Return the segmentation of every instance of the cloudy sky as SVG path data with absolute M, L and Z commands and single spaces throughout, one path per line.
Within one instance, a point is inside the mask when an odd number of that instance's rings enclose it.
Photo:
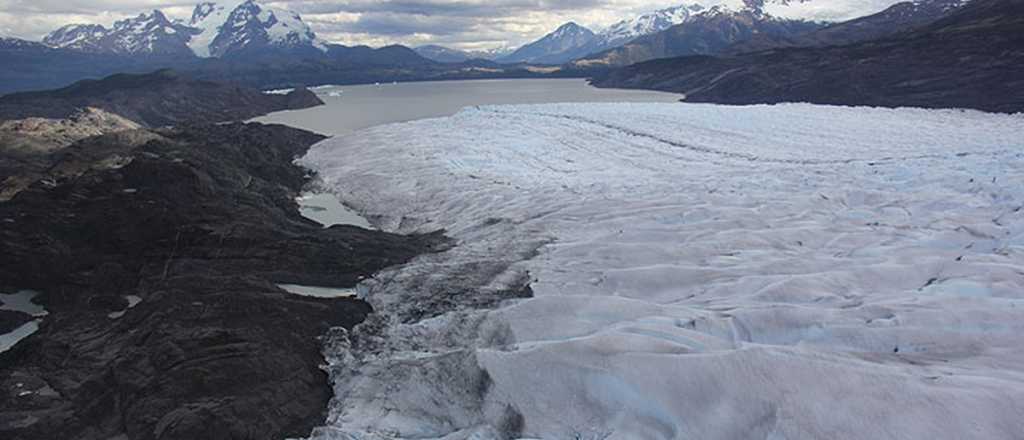
M 414 46 L 428 43 L 448 45 L 465 49 L 484 49 L 507 45 L 516 46 L 541 36 L 567 21 L 572 20 L 596 30 L 620 20 L 654 10 L 680 4 L 680 0 L 357 0 L 348 1 L 328 0 L 265 0 L 260 3 L 297 11 L 322 39 L 343 44 L 366 44 L 374 46 L 396 43 Z M 0 0 L 0 35 L 37 40 L 50 31 L 62 25 L 75 22 L 109 25 L 117 20 L 156 8 L 171 17 L 188 18 L 197 0 Z M 896 0 L 812 0 L 819 10 L 817 18 L 848 18 L 852 15 L 880 10 Z M 712 0 L 697 0 L 686 3 L 705 3 Z

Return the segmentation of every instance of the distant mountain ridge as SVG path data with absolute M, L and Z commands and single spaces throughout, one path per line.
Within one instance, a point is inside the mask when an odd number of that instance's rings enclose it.
M 752 0 L 752 6 L 734 9 L 724 5 L 714 6 L 687 17 L 685 21 L 658 32 L 640 37 L 620 46 L 576 60 L 573 65 L 583 68 L 599 66 L 622 66 L 654 59 L 690 55 L 707 55 L 716 54 L 736 44 L 756 37 L 776 39 L 785 39 L 825 27 L 824 23 L 777 17 L 766 13 Z
M 598 34 L 600 50 L 616 47 L 629 42 L 637 38 L 659 32 L 687 21 L 692 15 L 706 9 L 700 5 L 695 4 L 691 5 L 683 5 L 659 10 L 630 19 L 624 20 L 614 24 Z
M 682 93 L 687 101 L 738 104 L 792 102 L 849 105 L 941 107 L 954 107 L 1013 113 L 1024 111 L 1024 6 L 1024 0 L 972 0 L 931 24 L 877 39 L 844 45 L 781 48 L 724 57 L 692 56 L 654 60 L 621 68 L 595 80 L 593 84 L 603 87 L 654 89 Z
M 776 37 L 761 35 L 739 43 L 728 49 L 727 53 L 739 53 L 786 47 L 818 47 L 849 44 L 876 39 L 907 31 L 930 24 L 967 4 L 971 0 L 913 0 L 895 4 L 880 12 L 851 20 L 829 25 L 821 29 L 790 37 Z
M 557 29 L 535 41 L 525 45 L 508 55 L 496 58 L 497 62 L 508 63 L 523 62 L 545 64 L 563 64 L 597 52 L 620 46 L 640 37 L 658 32 L 686 21 L 696 12 L 703 10 L 702 6 L 694 4 L 676 6 L 655 11 L 620 21 L 597 33 L 574 22 L 565 23 Z
M 43 39 L 43 43 L 51 47 L 97 53 L 141 55 L 192 55 L 203 58 L 250 54 L 263 51 L 302 53 L 325 52 L 327 47 L 302 20 L 298 14 L 286 10 L 265 6 L 253 0 L 219 3 L 205 2 L 195 6 L 191 19 L 188 23 L 168 19 L 159 9 L 117 22 L 110 29 L 97 24 L 71 24 L 53 31 Z
M 843 44 L 908 31 L 963 2 L 959 0 L 921 0 L 894 6 L 887 11 L 847 22 L 829 25 L 792 18 L 812 16 L 820 0 L 710 0 L 721 4 L 707 9 L 693 4 L 664 9 L 621 21 L 598 33 L 569 22 L 543 38 L 518 49 L 515 54 L 498 55 L 502 50 L 480 52 L 462 51 L 436 46 L 424 46 L 413 50 L 399 45 L 376 48 L 331 44 L 321 41 L 298 15 L 251 0 L 201 4 L 194 7 L 191 19 L 171 20 L 158 10 L 120 21 L 113 26 L 68 25 L 49 34 L 46 45 L 17 39 L 0 39 L 0 57 L 8 68 L 0 70 L 0 94 L 61 87 L 82 79 L 103 77 L 115 73 L 142 73 L 170 67 L 201 79 L 226 80 L 252 87 L 278 89 L 305 85 L 365 83 L 420 80 L 549 76 L 570 77 L 593 76 L 614 67 L 655 58 L 697 54 L 734 54 L 769 48 L 816 45 Z M 558 66 L 541 69 L 523 65 L 531 63 Z
M 425 45 L 415 47 L 413 50 L 421 56 L 434 61 L 448 63 L 453 63 L 464 62 L 475 59 L 492 60 L 506 55 L 512 52 L 510 48 L 502 47 L 489 50 L 480 50 L 470 51 L 451 48 L 439 45 Z
M 62 89 L 12 94 L 0 97 L 0 120 L 13 120 L 34 117 L 57 119 L 68 118 L 86 108 L 95 108 L 119 115 L 142 125 L 153 127 L 193 122 L 218 122 L 242 120 L 275 111 L 307 108 L 323 104 L 310 90 L 300 89 L 285 95 L 269 95 L 256 90 L 218 82 L 198 80 L 167 69 L 147 74 L 117 74 L 98 80 L 84 80 Z
M 764 39 L 768 41 L 783 41 L 825 26 L 825 22 L 808 20 L 802 17 L 813 15 L 814 8 L 806 5 L 820 3 L 826 0 L 712 0 L 701 4 L 683 4 L 658 10 L 618 22 L 597 33 L 571 22 L 537 40 L 522 47 L 509 56 L 498 58 L 498 62 L 525 62 L 545 64 L 573 64 L 569 68 L 580 69 L 625 65 L 650 59 L 691 54 L 712 54 L 749 39 Z
M 597 35 L 589 29 L 573 22 L 569 22 L 562 25 L 554 31 L 535 41 L 521 47 L 510 54 L 499 58 L 495 61 L 505 63 L 517 63 L 560 64 L 592 52 L 597 42 Z
M 99 25 L 83 25 L 75 24 L 64 26 L 49 34 L 43 39 L 43 43 L 53 47 L 99 53 L 127 54 L 136 55 L 145 54 L 180 55 L 188 53 L 188 49 L 185 45 L 195 31 L 187 26 L 171 21 L 160 10 L 154 10 L 147 14 L 143 13 L 136 17 L 118 21 L 109 29 Z

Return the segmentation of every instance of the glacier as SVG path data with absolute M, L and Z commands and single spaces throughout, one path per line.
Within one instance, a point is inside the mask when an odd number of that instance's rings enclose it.
M 317 171 L 325 186 L 383 230 L 405 233 L 445 230 L 458 245 L 382 272 L 360 284 L 359 293 L 377 312 L 350 332 L 335 328 L 325 338 L 324 352 L 335 393 L 326 423 L 311 434 L 312 439 L 705 439 L 1018 438 L 1024 429 L 1024 214 L 1024 116 L 957 110 L 859 108 L 803 104 L 724 106 L 706 104 L 602 103 L 471 107 L 451 116 L 374 127 L 317 144 L 298 162 Z

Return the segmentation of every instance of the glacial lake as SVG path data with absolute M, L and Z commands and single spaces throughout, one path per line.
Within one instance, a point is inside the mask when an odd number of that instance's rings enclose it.
M 602 89 L 590 86 L 585 79 L 512 79 L 385 83 L 377 85 L 323 86 L 311 89 L 324 101 L 325 105 L 307 109 L 279 112 L 253 119 L 252 122 L 281 124 L 308 130 L 330 136 L 342 135 L 378 125 L 451 115 L 466 107 L 481 105 L 530 104 L 569 102 L 678 102 L 682 95 L 662 92 L 618 89 Z M 332 194 L 306 193 L 299 200 L 301 212 L 304 216 L 327 226 L 343 224 L 372 228 L 369 222 L 358 213 L 343 205 Z
M 615 89 L 600 89 L 588 85 L 586 79 L 513 79 L 388 83 L 376 85 L 336 86 L 318 87 L 313 89 L 326 105 L 308 109 L 278 112 L 252 120 L 256 122 L 283 124 L 328 135 L 341 135 L 357 130 L 383 124 L 452 115 L 464 107 L 481 105 L 559 103 L 564 102 L 678 102 L 682 95 L 662 92 Z

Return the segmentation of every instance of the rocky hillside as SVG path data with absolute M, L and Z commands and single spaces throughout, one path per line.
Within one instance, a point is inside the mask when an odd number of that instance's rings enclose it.
M 10 151 L 47 152 L 73 143 L 82 139 L 114 132 L 142 128 L 138 124 L 120 116 L 99 109 L 87 107 L 79 110 L 65 119 L 31 118 L 16 120 L 0 121 L 0 147 L 5 153 Z
M 0 438 L 15 440 L 54 439 L 211 439 L 266 440 L 305 436 L 322 421 L 330 395 L 318 338 L 333 327 L 351 328 L 371 312 L 368 304 L 349 298 L 325 299 L 298 296 L 281 290 L 274 283 L 348 287 L 381 269 L 445 245 L 441 236 L 401 236 L 346 226 L 324 227 L 300 216 L 294 199 L 307 180 L 307 172 L 291 162 L 322 136 L 286 127 L 236 123 L 122 132 L 84 139 L 47 157 L 47 173 L 9 201 L 1 202 L 0 290 L 37 289 L 49 314 L 42 319 L 39 330 L 0 356 Z
M 95 108 L 84 108 L 63 119 L 40 118 L 36 117 L 17 120 L 0 121 L 0 202 L 7 200 L 41 178 L 51 164 L 50 155 L 80 140 L 91 137 L 114 133 L 137 130 L 142 126 L 120 116 Z
M 851 20 L 829 25 L 823 28 L 795 36 L 777 35 L 757 35 L 748 40 L 737 43 L 725 51 L 732 54 L 786 47 L 817 47 L 849 44 L 891 36 L 930 24 L 954 12 L 968 2 L 968 0 L 916 0 L 898 3 L 880 12 Z
M 67 118 L 86 107 L 96 108 L 120 115 L 138 123 L 149 126 L 161 126 L 189 122 L 217 122 L 243 120 L 275 111 L 305 108 L 323 104 L 314 94 L 302 88 L 287 95 L 268 95 L 256 90 L 223 83 L 199 80 L 167 70 L 146 74 L 118 74 L 99 80 L 86 80 L 58 90 L 12 94 L 0 97 L 0 120 L 22 119 L 32 117 L 54 118 L 58 119 Z
M 789 101 L 852 105 L 945 107 L 959 107 L 1001 112 L 1024 112 L 1024 31 L 1024 0 L 974 0 L 950 15 L 922 28 L 887 38 L 843 46 L 780 49 L 731 57 L 698 56 L 656 60 L 622 68 L 594 81 L 596 86 L 653 89 L 684 93 L 687 101 L 738 104 L 785 102 Z

